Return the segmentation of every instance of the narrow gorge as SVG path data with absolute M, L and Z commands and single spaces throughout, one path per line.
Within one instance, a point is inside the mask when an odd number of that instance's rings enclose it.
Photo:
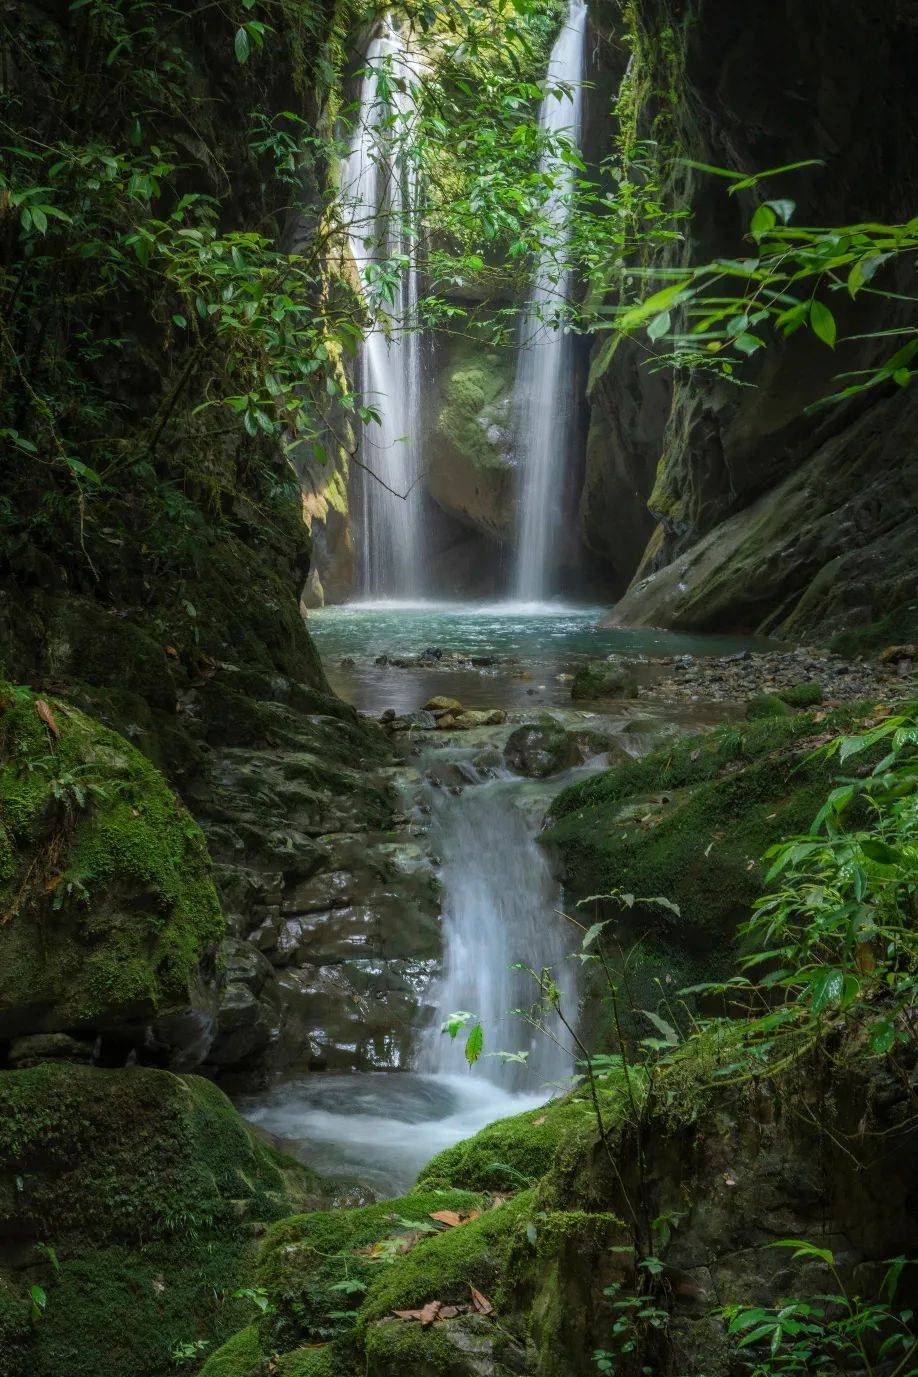
M 916 1371 L 916 918 L 918 914 L 918 554 L 913 77 L 918 58 L 917 4 L 718 5 L 715 0 L 414 0 L 386 5 L 353 0 L 13 0 L 0 10 L 0 1242 L 0 1377 L 783 1377 L 791 1372 L 906 1377 Z

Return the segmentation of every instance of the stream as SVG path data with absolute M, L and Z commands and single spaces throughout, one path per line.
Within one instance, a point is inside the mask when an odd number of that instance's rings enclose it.
M 503 762 L 503 745 L 513 728 L 547 709 L 569 729 L 612 734 L 633 754 L 651 738 L 627 729 L 654 717 L 658 729 L 673 731 L 715 720 L 704 705 L 664 704 L 642 696 L 639 702 L 571 704 L 569 676 L 586 660 L 617 654 L 639 671 L 647 655 L 730 653 L 749 643 L 737 637 L 703 637 L 598 628 L 603 608 L 556 603 L 452 604 L 374 601 L 311 612 L 308 620 L 335 691 L 365 713 L 414 711 L 435 694 L 455 697 L 468 707 L 505 709 L 508 723 L 459 733 L 424 733 L 418 746 L 400 733 L 405 763 L 396 780 L 411 830 L 433 861 L 440 887 L 442 961 L 415 1034 L 412 1065 L 395 1070 L 351 1073 L 288 1073 L 266 1090 L 238 1100 L 242 1113 L 323 1174 L 387 1195 L 406 1190 L 431 1156 L 495 1120 L 538 1105 L 565 1088 L 573 1068 L 569 1051 L 533 1029 L 517 1010 L 527 1011 L 537 995 L 532 970 L 550 967 L 562 993 L 562 1008 L 577 1018 L 576 939 L 562 913 L 562 891 L 537 836 L 551 797 L 579 774 L 608 763 L 602 752 L 573 768 L 540 780 L 513 775 Z M 462 1035 L 453 1042 L 439 1031 L 445 1017 L 462 1009 L 482 1022 L 486 1052 L 472 1070 L 465 1066 Z

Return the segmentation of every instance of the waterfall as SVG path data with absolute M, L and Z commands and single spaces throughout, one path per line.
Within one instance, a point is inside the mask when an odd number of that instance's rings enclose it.
M 531 299 L 521 323 L 521 347 L 514 392 L 520 484 L 514 596 L 523 601 L 540 601 L 547 596 L 557 555 L 564 478 L 568 467 L 574 418 L 571 336 L 545 325 L 571 297 L 571 273 L 557 270 L 556 255 L 569 241 L 570 203 L 575 181 L 575 171 L 553 157 L 549 148 L 543 156 L 542 170 L 553 174 L 554 188 L 546 212 L 554 228 L 553 242 L 537 266 Z M 564 133 L 576 148 L 582 135 L 582 84 L 585 76 L 587 7 L 583 0 L 569 0 L 568 17 L 551 53 L 547 79 L 550 88 L 563 83 L 572 87 L 570 95 L 547 93 L 540 108 L 540 128 L 550 135 Z
M 471 783 L 457 797 L 436 788 L 430 791 L 433 845 L 440 861 L 444 955 L 443 972 L 432 995 L 438 1017 L 422 1048 L 422 1069 L 443 1074 L 463 1070 L 463 1044 L 439 1032 L 440 1024 L 450 1013 L 462 1010 L 474 1014 L 483 1026 L 486 1052 L 528 1052 L 526 1065 L 484 1056 L 474 1073 L 508 1090 L 534 1090 L 570 1076 L 572 1062 L 564 1050 L 512 1012 L 532 1007 L 538 1000 L 537 982 L 526 972 L 511 968 L 521 961 L 536 971 L 549 966 L 562 992 L 562 1007 L 569 1018 L 576 1015 L 576 986 L 573 962 L 566 958 L 572 947 L 570 929 L 558 912 L 561 893 L 535 835 L 538 821 L 522 807 L 527 782 L 510 777 Z
M 360 94 L 358 123 L 340 174 L 340 200 L 349 224 L 350 247 L 368 298 L 373 301 L 374 322 L 359 350 L 357 387 L 362 404 L 378 412 L 380 420 L 362 426 L 355 496 L 360 514 L 359 566 L 361 591 L 372 596 L 407 596 L 422 592 L 423 556 L 420 482 L 421 346 L 416 327 L 418 288 L 414 246 L 419 189 L 416 164 L 403 150 L 421 74 L 420 63 L 403 31 L 387 16 L 380 34 L 369 45 Z M 396 265 L 397 277 L 391 300 L 374 298 L 375 278 L 382 264 Z

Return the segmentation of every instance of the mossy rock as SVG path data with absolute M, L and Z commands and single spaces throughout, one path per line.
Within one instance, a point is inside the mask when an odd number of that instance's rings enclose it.
M 477 1190 L 513 1190 L 536 1183 L 551 1167 L 559 1145 L 593 1131 L 595 1124 L 590 1107 L 582 1100 L 566 1098 L 489 1125 L 473 1136 L 442 1151 L 425 1166 L 419 1177 L 418 1187 L 446 1186 Z
M 220 942 L 224 927 L 202 832 L 154 766 L 123 738 L 58 699 L 42 699 L 25 689 L 0 686 L 0 908 L 7 917 L 0 930 L 0 1037 L 42 1031 L 118 1031 L 138 1027 L 156 1015 L 188 1008 L 204 1000 L 198 989 L 199 963 Z
M 749 721 L 766 718 L 779 718 L 791 715 L 791 709 L 781 696 L 774 694 L 758 694 L 748 700 L 746 710 L 746 716 Z
M 779 691 L 778 695 L 785 704 L 797 708 L 803 708 L 819 705 L 823 700 L 823 691 L 821 685 L 814 681 L 805 681 Z
M 620 699 L 637 697 L 637 685 L 632 676 L 618 666 L 602 661 L 595 661 L 583 666 L 575 673 L 571 686 L 571 696 L 573 700 L 587 700 L 607 698 Z
M 261 1364 L 263 1356 L 257 1326 L 253 1324 L 234 1335 L 206 1360 L 199 1377 L 248 1377 Z
M 323 1211 L 289 1218 L 274 1226 L 265 1238 L 258 1271 L 259 1283 L 265 1287 L 275 1313 L 263 1321 L 262 1343 L 268 1351 L 332 1339 L 350 1327 L 342 1312 L 357 1310 L 363 1291 L 385 1265 L 384 1259 L 410 1241 L 416 1230 L 411 1225 L 431 1226 L 430 1214 L 443 1209 L 466 1212 L 483 1207 L 482 1196 L 466 1191 L 421 1188 L 407 1196 L 352 1210 Z
M 14 1271 L 8 1269 L 5 1282 L 20 1308 L 31 1284 L 40 1284 L 47 1293 L 47 1308 L 29 1334 L 27 1377 L 166 1377 L 174 1371 L 173 1350 L 200 1337 L 218 1345 L 251 1320 L 252 1304 L 232 1294 L 250 1282 L 255 1268 L 256 1233 L 265 1224 L 321 1196 L 318 1178 L 256 1138 L 220 1090 L 204 1079 L 152 1069 L 108 1070 L 47 1063 L 29 1070 L 0 1072 L 0 1234 L 17 1240 Z M 57 1267 L 35 1248 L 42 1242 L 54 1245 Z
M 819 725 L 806 713 L 763 719 L 670 743 L 655 752 L 574 784 L 555 799 L 543 838 L 558 851 L 569 885 L 579 894 L 606 894 L 619 889 L 643 899 L 663 895 L 677 905 L 680 912 L 639 902 L 631 912 L 643 932 L 683 958 L 701 957 L 714 967 L 731 960 L 731 945 L 737 924 L 748 917 L 762 881 L 761 855 L 774 840 L 807 830 L 822 802 L 834 768 L 830 761 L 812 754 L 811 744 L 816 735 L 849 727 L 866 710 L 856 705 L 827 714 Z M 600 910 L 624 918 L 626 913 L 609 900 Z

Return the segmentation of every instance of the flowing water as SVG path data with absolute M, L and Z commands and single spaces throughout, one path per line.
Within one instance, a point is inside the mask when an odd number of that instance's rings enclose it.
M 405 769 L 402 790 L 413 833 L 433 856 L 441 888 L 443 955 L 442 972 L 427 996 L 430 1011 L 419 1018 L 414 1069 L 344 1075 L 289 1073 L 268 1091 L 242 1099 L 241 1110 L 323 1174 L 353 1180 L 384 1194 L 404 1191 L 430 1156 L 495 1120 L 541 1104 L 562 1086 L 571 1069 L 570 1056 L 512 1011 L 529 1009 L 538 995 L 534 979 L 514 966 L 551 967 L 568 1013 L 576 1012 L 576 966 L 567 954 L 576 946 L 562 916 L 559 888 L 536 836 L 549 799 L 573 774 L 538 782 L 513 776 L 497 761 L 482 763 L 490 742 L 486 731 L 430 743 Z M 308 623 L 339 692 L 363 710 L 375 712 L 401 698 L 413 710 L 435 692 L 449 692 L 467 704 L 535 711 L 546 703 L 572 725 L 616 730 L 630 714 L 653 714 L 655 706 L 642 698 L 640 708 L 603 704 L 572 708 L 569 683 L 557 677 L 587 659 L 616 653 L 639 662 L 645 655 L 724 653 L 750 644 L 739 639 L 598 628 L 603 608 L 542 604 L 454 604 L 373 602 L 311 612 Z M 482 1021 L 486 1053 L 529 1053 L 524 1061 L 485 1055 L 471 1071 L 464 1064 L 462 1037 L 453 1042 L 439 1031 L 441 1022 L 462 1009 Z M 416 656 L 427 650 L 462 651 L 468 668 L 404 668 L 373 663 L 380 654 Z M 684 705 L 664 708 L 668 719 L 681 713 L 704 713 Z M 453 782 L 437 786 L 437 768 Z M 475 666 L 471 657 L 497 662 Z
M 537 1030 L 524 1015 L 540 1001 L 536 974 L 549 968 L 562 993 L 562 1006 L 569 1018 L 576 1018 L 576 980 L 570 956 L 571 932 L 560 912 L 561 894 L 545 854 L 536 841 L 539 818 L 530 816 L 525 806 L 526 783 L 506 772 L 498 778 L 481 777 L 456 796 L 441 789 L 431 790 L 431 844 L 439 860 L 443 933 L 443 968 L 431 1000 L 443 1018 L 459 1010 L 471 1013 L 484 1029 L 485 1052 L 476 1074 L 510 1091 L 541 1089 L 546 1094 L 572 1072 L 570 1056 L 561 1042 L 564 1032 L 554 1014 L 544 1015 L 556 1040 Z M 421 1067 L 438 1073 L 461 1069 L 464 1053 L 461 1037 L 452 1040 L 433 1026 L 424 1037 L 420 1058 Z
M 390 16 L 367 50 L 355 134 L 341 170 L 340 202 L 349 227 L 351 250 L 376 318 L 360 347 L 358 385 L 361 402 L 379 416 L 362 426 L 353 502 L 359 515 L 359 587 L 368 594 L 410 595 L 421 588 L 424 564 L 420 490 L 421 340 L 416 329 L 418 286 L 414 247 L 419 190 L 417 168 L 408 146 L 421 68 L 405 33 Z M 376 286 L 380 272 L 397 272 L 393 301 L 379 302 Z
M 553 229 L 536 271 L 531 297 L 521 323 L 519 358 L 514 397 L 517 432 L 516 449 L 520 466 L 520 496 L 514 592 L 522 600 L 541 600 L 548 593 L 557 556 L 558 537 L 563 517 L 563 493 L 574 430 L 572 338 L 562 323 L 574 282 L 565 265 L 576 173 L 573 167 L 558 159 L 549 144 L 541 168 L 553 177 L 554 189 L 544 212 Z M 540 127 L 549 137 L 565 136 L 576 149 L 581 141 L 586 48 L 587 7 L 583 0 L 570 0 L 567 18 L 551 54 L 547 79 L 549 89 L 540 107 Z

